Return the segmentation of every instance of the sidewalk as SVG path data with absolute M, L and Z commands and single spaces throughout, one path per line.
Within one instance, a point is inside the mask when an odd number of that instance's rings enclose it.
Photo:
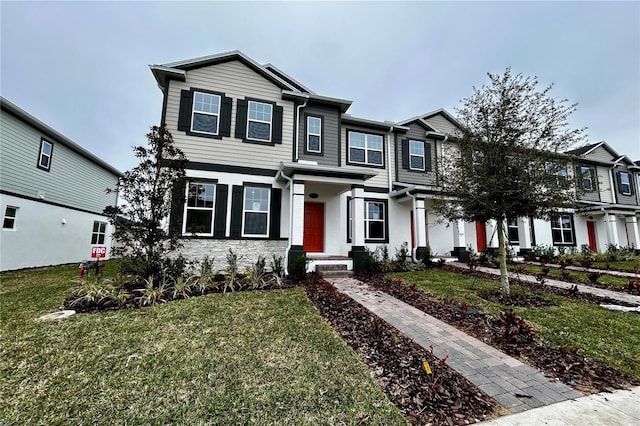
M 369 290 L 364 283 L 351 278 L 337 278 L 329 281 L 338 289 L 393 326 L 427 350 L 431 344 L 434 349 L 434 355 L 441 359 L 448 354 L 447 364 L 511 412 L 516 413 L 547 405 L 580 397 L 583 394 L 562 383 L 548 379 L 541 372 L 441 321 L 383 292 Z
M 575 284 L 548 278 L 546 278 L 544 284 L 554 287 L 565 289 L 571 289 L 576 285 L 578 292 L 593 294 L 594 296 L 605 297 L 637 306 L 640 306 L 640 296 L 593 287 L 583 284 Z M 509 272 L 509 277 L 518 279 L 529 282 L 536 283 L 538 282 L 537 277 L 530 275 L 521 273 Z M 495 275 L 500 275 L 500 271 L 498 269 L 480 266 L 477 266 L 478 271 Z M 457 262 L 448 263 L 454 266 L 468 269 L 468 264 Z

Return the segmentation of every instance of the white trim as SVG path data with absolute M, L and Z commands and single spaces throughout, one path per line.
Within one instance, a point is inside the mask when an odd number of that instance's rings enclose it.
M 2 230 L 9 231 L 15 231 L 17 230 L 16 223 L 19 207 L 10 205 L 5 206 L 5 211 L 3 217 L 3 225 Z M 4 227 L 4 221 L 7 219 L 13 220 L 13 224 L 12 227 Z M 9 209 L 13 209 L 14 211 L 14 216 L 8 216 L 7 214 L 7 210 Z
M 594 173 L 597 178 L 597 171 L 595 166 L 584 166 L 579 166 L 580 170 L 580 174 L 582 175 L 582 180 L 581 184 L 582 190 L 588 192 L 592 192 L 596 191 L 597 187 L 594 183 Z M 584 182 L 587 178 L 590 183 L 590 189 L 585 188 Z M 588 173 L 584 173 L 583 169 L 586 169 Z
M 213 236 L 214 230 L 215 209 L 217 194 L 217 187 L 216 183 L 208 182 L 204 182 L 195 180 L 187 182 L 185 189 L 185 201 L 183 211 L 182 236 L 188 236 L 192 235 L 201 236 Z M 211 211 L 211 222 L 210 226 L 211 232 L 207 233 L 195 233 L 187 232 L 187 218 L 189 210 Z M 212 207 L 205 207 L 189 206 L 189 193 L 190 185 L 209 185 L 213 187 L 213 194 Z
M 385 203 L 381 200 L 379 201 L 365 200 L 364 203 L 365 210 L 364 215 L 364 231 L 365 240 L 384 241 L 386 238 L 386 227 L 387 213 L 385 207 Z M 369 227 L 368 225 L 372 222 L 382 222 L 382 237 L 371 237 L 369 234 Z M 372 219 L 368 217 L 369 210 L 368 207 L 369 204 L 376 204 L 381 205 L 382 219 Z
M 91 239 L 90 241 L 92 245 L 103 245 L 106 240 L 106 238 L 107 222 L 105 221 L 94 220 L 93 226 L 95 229 L 95 224 L 98 223 L 98 231 L 94 231 L 92 227 Z M 100 228 L 101 224 L 102 225 L 104 226 L 104 229 L 101 233 Z M 97 242 L 93 242 L 94 236 L 94 235 L 97 236 L 96 241 Z M 100 236 L 102 236 L 102 243 L 100 240 Z
M 552 216 L 550 223 L 552 232 L 551 233 L 551 240 L 554 245 L 571 245 L 575 244 L 575 225 L 572 216 L 568 214 L 560 214 L 554 217 L 558 219 L 559 227 L 553 227 L 554 218 Z M 560 230 L 561 241 L 555 241 L 553 235 L 554 230 Z M 564 235 L 564 231 L 571 231 L 571 241 L 566 241 Z M 563 217 L 569 219 L 569 226 L 564 228 L 562 219 Z
M 42 138 L 41 142 L 39 159 L 38 160 L 38 166 L 46 170 L 50 170 L 51 166 L 51 162 L 53 146 L 53 143 L 46 140 L 46 139 Z M 49 154 L 44 153 L 44 148 L 45 144 L 49 145 L 50 147 Z M 43 157 L 47 157 L 48 161 L 46 166 L 42 164 L 42 161 Z
M 621 171 L 620 173 L 619 171 L 620 181 L 620 190 L 622 195 L 624 195 L 628 196 L 632 195 L 631 187 L 632 183 L 631 173 L 626 171 Z M 628 179 L 628 183 L 624 183 L 622 180 L 623 175 L 626 175 Z M 629 187 L 627 191 L 624 190 L 624 186 L 625 186 Z
M 219 135 L 219 130 L 221 106 L 222 98 L 220 95 L 209 93 L 204 92 L 194 91 L 193 96 L 192 110 L 191 121 L 191 132 L 206 134 L 215 135 Z M 196 113 L 204 115 L 215 116 L 216 118 L 216 133 L 199 130 L 194 130 L 194 117 Z M 205 96 L 218 97 L 218 104 L 217 113 L 213 113 L 205 111 L 195 111 L 196 100 L 196 96 L 199 94 Z
M 362 132 L 353 130 L 349 130 L 347 133 L 347 142 L 348 160 L 350 163 L 366 165 L 371 166 L 379 166 L 384 167 L 384 140 L 383 136 L 376 134 Z M 351 147 L 351 134 L 360 134 L 365 136 L 364 142 L 365 142 L 364 147 Z M 365 154 L 364 162 L 356 161 L 352 160 L 351 155 L 351 149 L 363 150 Z M 380 152 L 381 154 L 381 163 L 373 163 L 369 161 L 369 151 Z M 369 148 L 369 137 L 379 137 L 381 149 Z
M 314 116 L 307 116 L 306 130 L 307 148 L 306 146 L 308 152 L 317 153 L 322 153 L 322 118 Z M 314 119 L 319 121 L 319 129 L 318 133 L 312 133 L 309 129 L 309 123 L 310 119 Z M 309 136 L 318 136 L 318 150 L 313 150 L 309 148 Z
M 270 214 L 271 192 L 271 188 L 256 186 L 245 186 L 243 192 L 243 203 L 242 220 L 242 224 L 241 233 L 242 237 L 255 237 L 259 238 L 261 237 L 268 238 L 270 229 Z M 264 234 L 247 234 L 245 231 L 245 213 L 255 213 L 266 214 L 266 228 Z M 246 197 L 248 189 L 263 190 L 267 192 L 267 206 L 266 211 L 262 210 L 248 209 L 246 207 Z
M 409 158 L 409 169 L 419 171 L 425 171 L 426 167 L 426 153 L 425 144 L 423 141 L 415 140 L 409 140 L 408 150 Z M 411 159 L 413 157 L 422 158 L 422 168 L 413 168 Z M 412 143 L 416 144 L 422 147 L 422 155 L 416 154 L 411 154 L 411 147 Z
M 271 142 L 272 138 L 274 108 L 274 104 L 259 101 L 249 100 L 247 106 L 247 119 L 246 136 L 247 140 L 250 140 L 262 142 Z M 249 126 L 252 121 L 258 123 L 265 123 L 269 125 L 269 138 L 265 140 L 265 139 L 254 138 L 249 136 Z M 269 121 L 258 119 L 254 119 L 250 117 L 251 107 L 252 102 L 254 104 L 260 104 L 264 105 L 269 106 L 270 110 L 270 119 Z

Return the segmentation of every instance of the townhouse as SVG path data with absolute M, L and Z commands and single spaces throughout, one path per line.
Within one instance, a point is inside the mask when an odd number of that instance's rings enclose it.
M 184 186 L 174 188 L 170 226 L 183 235 L 183 254 L 189 258 L 213 257 L 221 263 L 229 249 L 244 256 L 245 263 L 255 261 L 258 255 L 282 255 L 290 261 L 304 254 L 310 259 L 309 270 L 322 263 L 344 263 L 356 269 L 362 266 L 366 249 L 388 244 L 391 254 L 405 242 L 418 259 L 428 246 L 435 255 L 460 255 L 470 248 L 479 251 L 497 245 L 493 223 L 447 223 L 433 211 L 432 204 L 437 192 L 437 168 L 443 148 L 461 127 L 452 115 L 441 109 L 396 123 L 355 117 L 348 113 L 352 101 L 319 95 L 270 64 L 261 65 L 237 50 L 225 53 L 149 67 L 164 95 L 160 122 L 172 133 L 175 143 L 188 156 L 187 181 Z M 569 214 L 569 221 L 562 215 L 549 223 L 521 217 L 508 222 L 509 239 L 517 251 L 525 252 L 538 243 L 575 245 L 587 240 L 576 236 L 576 226 L 588 226 L 588 210 Z M 616 218 L 618 244 L 622 243 L 619 210 L 611 210 Z M 638 170 L 631 162 L 617 160 L 616 164 L 630 170 Z M 633 209 L 616 197 L 618 204 L 626 206 L 625 218 Z M 602 239 L 605 231 L 596 227 L 597 236 Z

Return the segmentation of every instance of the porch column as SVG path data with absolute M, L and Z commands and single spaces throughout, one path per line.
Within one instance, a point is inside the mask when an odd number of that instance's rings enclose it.
M 625 216 L 625 222 L 626 230 L 628 241 L 628 245 L 630 248 L 632 247 L 637 250 L 640 249 L 640 237 L 637 220 L 636 216 Z
M 425 203 L 425 199 L 416 199 L 414 216 L 415 226 L 414 228 L 416 233 L 415 238 L 416 247 L 414 255 L 416 260 L 421 261 L 426 253 L 428 244 L 427 237 L 426 226 Z
M 365 245 L 365 231 L 364 226 L 365 222 L 364 191 L 364 186 L 353 186 L 351 194 L 352 230 L 352 245 L 351 256 L 353 260 L 353 269 L 356 271 L 360 271 L 364 269 L 366 252 Z
M 470 260 L 466 245 L 465 222 L 462 220 L 458 220 L 453 222 L 452 221 L 453 235 L 453 241 L 454 247 L 452 255 L 458 257 L 459 260 L 464 262 Z
M 520 249 L 520 253 L 517 253 L 522 256 L 530 255 L 532 251 L 531 230 L 531 220 L 528 218 L 519 218 L 518 221 L 518 229 Z
M 293 261 L 299 257 L 305 255 L 303 247 L 304 225 L 304 213 L 305 191 L 305 185 L 303 181 L 293 181 L 290 187 L 290 191 L 293 191 L 293 198 L 291 207 L 291 233 L 290 237 L 291 241 L 291 247 L 288 256 L 288 266 L 290 270 Z
M 494 220 L 490 220 L 486 223 L 488 234 L 487 247 L 490 253 L 494 257 L 498 256 L 499 245 L 497 231 L 497 222 Z
M 619 240 L 618 236 L 617 223 L 615 215 L 613 215 L 607 212 L 604 218 L 606 230 L 607 234 L 608 244 L 612 244 L 617 247 L 619 247 Z

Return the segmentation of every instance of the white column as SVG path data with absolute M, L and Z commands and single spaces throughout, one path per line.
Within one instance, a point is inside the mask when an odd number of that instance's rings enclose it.
M 454 247 L 462 247 L 466 248 L 465 222 L 462 220 L 458 220 L 453 222 L 453 233 Z
M 529 218 L 519 218 L 518 221 L 518 228 L 520 249 L 532 249 L 531 232 L 531 222 Z
M 494 220 L 490 220 L 486 223 L 487 239 L 487 248 L 498 248 L 499 245 L 497 231 L 497 222 Z
M 626 230 L 628 241 L 628 246 L 636 249 L 640 249 L 640 237 L 637 220 L 636 216 L 625 216 L 625 222 Z
M 416 209 L 414 213 L 414 219 L 416 224 L 415 228 L 416 236 L 415 240 L 416 244 L 416 247 L 426 247 L 428 243 L 427 238 L 426 226 L 425 203 L 424 199 L 416 199 Z
M 295 182 L 292 184 L 293 198 L 293 202 L 291 207 L 293 212 L 292 215 L 292 227 L 291 244 L 294 246 L 303 246 L 304 226 L 304 212 L 305 190 L 304 182 Z
M 365 240 L 364 217 L 364 188 L 360 187 L 354 187 L 352 190 L 352 201 L 351 199 L 352 207 L 352 246 L 364 246 Z M 388 212 L 384 213 L 388 215 Z
M 619 246 L 619 242 L 617 226 L 617 221 L 615 215 L 610 214 L 607 212 L 604 218 L 607 234 L 608 244 L 612 244 L 617 247 Z

